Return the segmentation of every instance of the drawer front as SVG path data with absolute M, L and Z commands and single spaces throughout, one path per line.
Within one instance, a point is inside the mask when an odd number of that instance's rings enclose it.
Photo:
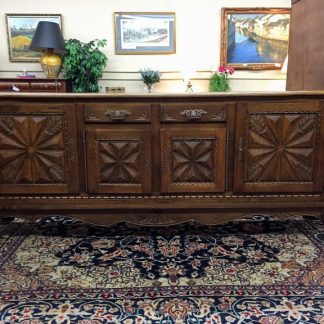
M 226 121 L 226 103 L 197 103 L 175 103 L 161 104 L 161 113 L 160 117 L 162 122 L 219 122 Z
M 29 83 L 19 82 L 0 82 L 0 91 L 12 91 L 16 92 L 23 91 L 28 91 L 29 89 Z
M 37 83 L 31 83 L 30 86 L 30 91 L 37 91 L 35 92 L 41 91 L 60 92 L 62 91 L 62 84 L 59 82 L 51 82 L 45 83 L 39 82 Z
M 84 114 L 85 122 L 90 123 L 118 123 L 123 122 L 142 123 L 149 123 L 151 120 L 151 108 L 150 104 L 132 103 L 117 103 L 89 104 L 84 104 Z

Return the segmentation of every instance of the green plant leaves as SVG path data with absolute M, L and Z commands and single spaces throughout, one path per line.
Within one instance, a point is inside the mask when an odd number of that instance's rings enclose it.
M 99 49 L 107 45 L 107 40 L 103 39 L 103 40 L 96 39 L 86 43 L 80 41 L 76 39 L 70 39 L 65 42 L 66 55 L 63 58 L 63 74 L 65 78 L 72 80 L 74 92 L 99 92 L 99 87 L 98 82 L 107 63 L 108 59 L 104 53 Z
M 155 71 L 149 68 L 145 69 L 143 69 L 139 70 L 140 77 L 144 84 L 148 85 L 152 85 L 156 83 L 160 82 L 161 73 L 159 71 Z
M 209 82 L 209 91 L 212 92 L 225 92 L 230 90 L 228 77 L 226 73 L 214 73 L 211 77 L 210 81 Z

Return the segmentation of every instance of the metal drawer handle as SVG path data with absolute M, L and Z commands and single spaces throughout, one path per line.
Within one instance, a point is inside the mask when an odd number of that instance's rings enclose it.
M 126 118 L 128 116 L 132 114 L 127 110 L 107 110 L 104 114 L 108 117 L 113 120 L 122 120 Z
M 182 111 L 180 114 L 185 116 L 188 119 L 199 119 L 203 117 L 203 115 L 207 113 L 207 112 L 202 109 L 189 109 Z

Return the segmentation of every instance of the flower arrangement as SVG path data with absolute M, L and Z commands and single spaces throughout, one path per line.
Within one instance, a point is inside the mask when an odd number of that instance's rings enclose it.
M 234 69 L 235 68 L 224 65 L 220 66 L 217 72 L 213 73 L 213 74 L 210 79 L 209 86 L 209 91 L 214 92 L 222 92 L 229 91 L 230 89 L 228 76 L 234 74 Z
M 161 73 L 159 71 L 155 71 L 149 68 L 146 69 L 140 70 L 139 71 L 140 77 L 141 79 L 147 87 L 147 91 L 150 92 L 151 92 L 152 86 L 156 83 L 160 82 Z

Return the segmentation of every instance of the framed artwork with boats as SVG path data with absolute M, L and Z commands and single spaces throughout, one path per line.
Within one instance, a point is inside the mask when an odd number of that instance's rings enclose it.
M 175 27 L 175 12 L 153 12 L 115 12 L 115 50 L 116 54 L 170 54 L 176 52 Z
M 49 21 L 54 22 L 59 24 L 62 30 L 62 18 L 61 14 L 6 14 L 7 30 L 8 47 L 9 55 L 9 60 L 12 62 L 32 62 L 39 61 L 42 54 L 41 52 L 36 52 L 29 49 L 29 47 L 39 21 Z
M 249 70 L 280 69 L 283 64 L 288 52 L 289 25 L 290 23 L 290 8 L 222 8 L 221 50 L 220 61 L 221 65 L 228 65 L 232 66 L 236 69 Z

